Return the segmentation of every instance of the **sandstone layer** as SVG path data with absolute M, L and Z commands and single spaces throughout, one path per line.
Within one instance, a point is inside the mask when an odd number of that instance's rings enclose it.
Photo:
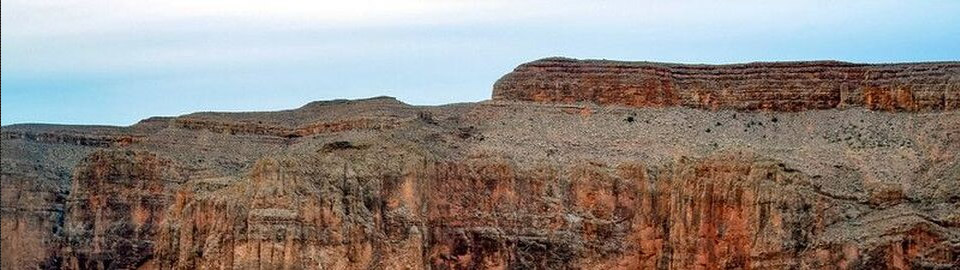
M 314 102 L 293 110 L 243 113 L 203 113 L 147 119 L 128 127 L 39 125 L 7 125 L 0 129 L 2 197 L 2 269 L 956 269 L 960 268 L 960 111 L 957 107 L 957 63 L 867 65 L 832 62 L 775 63 L 711 66 L 585 61 L 552 58 L 525 64 L 496 83 L 493 101 L 435 106 L 412 106 L 388 97 Z
M 831 61 L 805 62 L 758 63 L 723 65 L 689 65 L 643 62 L 631 62 L 596 60 L 580 60 L 565 58 L 547 58 L 522 65 L 499 80 L 494 87 L 493 99 L 555 103 L 589 102 L 639 107 L 657 107 L 680 106 L 715 110 L 720 109 L 794 111 L 857 107 L 888 111 L 931 111 L 954 110 L 960 108 L 960 63 L 954 62 L 899 64 L 857 64 Z

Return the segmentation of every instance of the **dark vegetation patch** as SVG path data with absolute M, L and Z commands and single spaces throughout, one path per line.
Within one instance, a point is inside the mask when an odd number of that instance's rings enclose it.
M 464 127 L 458 128 L 457 137 L 462 138 L 460 139 L 478 138 L 478 140 L 482 140 L 482 135 L 481 137 L 477 128 L 473 126 L 467 126 L 469 127 Z
M 431 112 L 425 111 L 420 111 L 418 114 L 418 120 L 419 120 L 424 123 L 432 125 L 437 125 L 438 123 Z
M 777 166 L 783 171 L 789 173 L 797 172 L 798 170 L 795 169 L 790 167 L 787 167 L 786 164 L 782 163 L 778 163 Z
M 323 152 L 329 152 L 341 150 L 356 149 L 364 149 L 368 147 L 365 145 L 355 145 L 348 141 L 336 141 L 334 142 L 328 143 L 323 146 L 321 150 Z

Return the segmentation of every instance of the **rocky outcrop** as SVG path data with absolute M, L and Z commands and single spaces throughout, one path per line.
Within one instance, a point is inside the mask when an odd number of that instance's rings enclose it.
M 960 109 L 960 63 L 954 62 L 911 64 L 858 64 L 828 61 L 736 64 L 732 65 L 688 65 L 642 62 L 627 62 L 600 60 L 579 60 L 564 58 L 548 58 L 523 64 L 497 81 L 494 87 L 493 100 L 557 103 L 592 102 L 597 104 L 639 107 L 661 107 L 680 106 L 716 110 L 720 109 L 794 111 L 857 107 L 865 107 L 872 110 L 897 111 L 936 111 Z
M 96 135 L 72 134 L 60 132 L 43 132 L 39 133 L 33 132 L 5 132 L 0 134 L 0 138 L 11 140 L 28 140 L 42 143 L 59 144 L 72 144 L 81 146 L 102 147 L 108 147 L 115 146 L 122 147 L 133 143 L 137 140 L 139 140 L 139 136 L 121 135 L 122 136 Z
M 148 152 L 119 150 L 94 152 L 80 163 L 75 172 L 69 199 L 66 204 L 65 243 L 63 258 L 64 267 L 70 269 L 133 269 L 145 264 L 152 259 L 158 244 L 156 237 L 159 225 L 163 222 L 174 191 L 182 181 L 183 177 L 172 162 Z
M 35 164 L 21 160 L 4 158 L 0 175 L 2 182 L 2 211 L 0 217 L 2 224 L 2 250 L 0 260 L 3 269 L 52 268 L 59 268 L 61 258 L 53 254 L 58 254 L 63 241 L 62 235 L 65 203 L 69 190 L 65 183 L 69 183 L 69 173 L 52 164 Z M 4 144 L 3 152 L 11 151 Z
M 440 165 L 427 201 L 431 227 L 430 262 L 433 269 L 822 269 L 863 269 L 888 267 L 888 263 L 898 264 L 891 269 L 955 266 L 958 254 L 954 245 L 945 239 L 957 237 L 957 227 L 927 220 L 888 224 L 869 222 L 873 236 L 862 238 L 853 234 L 830 239 L 822 236 L 835 229 L 847 210 L 862 207 L 858 203 L 825 194 L 809 183 L 805 176 L 774 161 L 759 159 L 740 153 L 693 161 L 683 161 L 660 170 L 655 177 L 643 164 L 626 163 L 615 166 L 599 164 L 575 164 L 566 168 L 536 168 L 530 171 L 518 170 L 510 164 L 478 162 Z M 876 242 L 864 243 L 865 238 Z
M 341 153 L 337 155 L 318 155 L 273 157 L 259 160 L 249 175 L 239 178 L 203 179 L 189 182 L 178 192 L 170 210 L 170 216 L 157 240 L 166 244 L 156 254 L 160 261 L 158 266 L 163 269 L 206 269 L 210 268 L 247 269 L 361 269 L 379 268 L 398 269 L 422 269 L 422 222 L 418 215 L 418 197 L 414 195 L 417 177 L 400 156 L 385 157 L 367 153 Z
M 956 63 L 865 65 L 828 62 L 704 66 L 549 59 L 523 65 L 497 83 L 493 102 L 411 107 L 391 98 L 315 102 L 294 110 L 256 113 L 204 113 L 148 119 L 129 127 L 17 125 L 0 129 L 2 192 L 2 269 L 955 269 L 960 267 L 960 116 L 956 106 Z
M 211 120 L 185 118 L 175 120 L 174 125 L 179 128 L 197 130 L 204 130 L 219 133 L 225 133 L 233 135 L 262 135 L 289 138 L 296 138 L 315 135 L 324 133 L 339 132 L 360 129 L 374 130 L 389 129 L 397 127 L 399 123 L 392 119 L 369 119 L 365 118 L 357 119 L 348 119 L 332 122 L 327 122 L 313 123 L 294 128 L 288 128 L 281 126 L 274 126 L 257 123 L 230 122 Z

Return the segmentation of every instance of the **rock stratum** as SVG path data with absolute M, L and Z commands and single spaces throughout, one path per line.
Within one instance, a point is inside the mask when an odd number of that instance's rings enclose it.
M 522 65 L 496 82 L 492 101 L 417 107 L 386 97 L 315 102 L 287 111 L 238 113 L 203 112 L 175 117 L 154 117 L 127 127 L 22 124 L 2 127 L 2 262 L 4 269 L 960 269 L 960 62 L 873 65 L 825 62 L 764 63 L 710 66 L 547 58 Z
M 857 64 L 831 61 L 759 63 L 724 65 L 694 65 L 596 60 L 578 60 L 566 58 L 548 58 L 524 64 L 495 83 L 493 99 L 557 103 L 588 102 L 639 107 L 663 107 L 680 106 L 713 110 L 722 109 L 788 111 L 816 110 L 855 107 L 865 107 L 873 110 L 896 111 L 936 111 L 960 109 L 960 62 L 889 64 Z

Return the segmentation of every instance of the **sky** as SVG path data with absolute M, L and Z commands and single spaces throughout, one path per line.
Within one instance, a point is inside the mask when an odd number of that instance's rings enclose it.
M 393 96 L 409 104 L 428 105 L 489 100 L 493 82 L 522 62 L 553 56 L 584 58 L 714 64 L 757 61 L 832 60 L 868 62 L 960 61 L 960 0 L 909 1 L 752 1 L 742 0 L 640 1 L 524 1 L 431 1 L 375 1 L 121 0 L 5 0 L 1 2 L 0 94 L 1 124 L 34 123 L 130 125 L 150 116 L 168 116 L 200 111 L 250 111 L 292 109 L 315 100 Z

